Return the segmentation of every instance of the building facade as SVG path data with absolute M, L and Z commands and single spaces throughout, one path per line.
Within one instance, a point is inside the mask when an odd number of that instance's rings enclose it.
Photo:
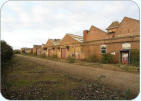
M 46 56 L 52 57 L 55 56 L 60 58 L 60 54 L 59 47 L 60 39 L 49 39 L 46 44 L 47 49 L 46 54 Z
M 39 49 L 40 51 L 41 45 L 33 45 L 33 54 L 36 55 L 37 55 L 37 50 Z
M 102 55 L 102 54 L 109 53 L 113 55 L 114 55 L 115 59 L 113 60 L 116 62 L 121 62 L 125 64 L 131 63 L 130 62 L 130 51 L 134 49 L 140 50 L 139 49 L 139 41 L 140 37 L 139 28 L 139 20 L 134 19 L 125 17 L 122 21 L 121 23 L 113 23 L 107 28 L 107 32 L 102 31 L 99 29 L 93 26 L 89 29 L 91 30 L 84 30 L 83 34 L 84 38 L 83 47 L 83 51 L 85 58 L 87 58 L 92 55 L 93 55 L 98 59 L 100 59 Z
M 114 56 L 114 62 L 121 62 L 125 64 L 131 63 L 130 62 L 130 54 L 133 49 L 139 50 L 140 34 L 140 29 L 139 20 L 134 19 L 126 17 L 124 17 L 122 21 L 120 23 L 117 21 L 112 22 L 106 29 L 106 31 L 104 31 L 94 26 L 91 26 L 89 30 L 84 30 L 83 32 L 83 36 L 73 35 L 75 34 L 66 34 L 61 40 L 59 39 L 48 39 L 47 43 L 42 45 L 34 45 L 33 48 L 33 54 L 41 55 L 44 54 L 47 56 L 52 57 L 54 56 L 60 58 L 66 59 L 68 57 L 73 57 L 77 59 L 87 59 L 91 57 L 93 55 L 96 60 L 100 60 L 103 54 L 109 53 L 110 54 Z M 25 52 L 25 49 L 21 49 L 21 52 Z
M 81 45 L 83 41 L 83 37 L 81 36 L 70 34 L 66 34 L 62 40 L 61 41 L 59 45 L 60 46 L 60 50 L 59 51 L 61 52 L 60 57 L 64 59 L 68 57 L 73 57 L 77 59 L 82 59 L 83 57 L 83 55 L 81 51 L 82 49 Z

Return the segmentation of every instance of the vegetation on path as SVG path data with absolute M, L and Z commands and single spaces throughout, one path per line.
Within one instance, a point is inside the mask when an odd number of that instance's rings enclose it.
M 99 77 L 95 82 L 84 79 L 78 78 L 62 71 L 63 72 L 56 70 L 57 69 L 47 67 L 46 65 L 40 64 L 38 62 L 34 62 L 23 57 L 18 56 L 14 56 L 12 60 L 11 61 L 10 65 L 7 65 L 7 75 L 5 78 L 5 83 L 2 83 L 2 95 L 8 99 L 28 99 L 26 100 L 33 99 L 38 99 L 36 100 L 43 99 L 92 99 L 131 99 L 135 96 L 131 95 L 130 90 L 122 93 L 120 92 L 116 89 L 112 89 L 106 86 L 99 83 L 104 76 Z

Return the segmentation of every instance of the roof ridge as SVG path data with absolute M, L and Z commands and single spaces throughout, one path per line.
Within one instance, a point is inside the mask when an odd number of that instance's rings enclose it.
M 134 18 L 126 17 L 126 16 L 122 19 L 127 19 L 139 21 L 140 20 L 138 20 Z
M 76 35 L 72 34 L 68 34 L 67 32 L 67 36 L 68 35 L 75 40 L 79 42 L 82 42 L 83 40 L 83 36 Z
M 91 25 L 90 29 L 93 27 L 100 31 L 104 32 L 105 34 L 106 32 L 99 28 L 93 25 Z
M 72 34 L 66 33 L 69 35 L 75 35 L 73 36 L 84 37 L 79 35 L 73 34 Z

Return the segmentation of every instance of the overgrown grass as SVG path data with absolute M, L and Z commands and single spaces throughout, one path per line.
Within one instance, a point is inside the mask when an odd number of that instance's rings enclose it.
M 67 57 L 67 61 L 70 63 L 75 63 L 75 57 L 69 57 L 71 56 Z
M 128 65 L 124 64 L 126 65 L 120 64 L 117 66 L 123 70 L 130 72 L 134 72 L 138 73 L 139 71 L 139 67 L 130 65 Z
M 15 56 L 12 61 L 12 64 L 6 66 L 12 68 L 7 70 L 8 75 L 3 79 L 6 81 L 7 81 L 7 87 L 3 82 L 2 85 L 2 92 L 3 96 L 9 99 L 24 99 L 28 100 L 33 99 L 31 100 L 37 99 L 35 100 L 50 99 L 63 99 L 77 99 L 109 99 L 123 99 L 124 95 L 120 93 L 115 89 L 114 90 L 106 87 L 106 86 L 99 84 L 97 81 L 93 82 L 85 79 L 70 75 L 61 71 L 52 69 L 47 66 L 39 64 L 35 62 L 32 62 L 26 58 Z M 104 77 L 106 76 L 102 75 L 98 78 L 99 83 Z M 131 99 L 129 98 L 131 97 L 127 98 L 125 99 Z
M 63 62 L 74 63 L 78 65 L 88 66 L 92 66 L 92 67 L 105 69 L 113 70 L 117 70 L 122 69 L 119 71 L 123 70 L 128 72 L 132 72 L 136 73 L 134 72 L 138 73 L 139 71 L 139 66 L 132 65 L 128 64 L 130 65 L 120 64 L 115 63 L 117 64 L 110 64 L 109 63 L 109 67 L 111 65 L 112 69 L 110 67 L 108 68 L 105 67 L 106 64 L 101 63 L 103 62 L 98 62 L 98 61 L 95 57 L 92 56 L 93 57 L 89 57 L 89 59 L 77 60 L 75 58 L 69 57 L 66 59 L 64 59 L 56 58 L 56 56 L 52 56 L 48 57 L 44 55 L 43 56 L 39 56 L 31 54 L 22 54 L 25 55 L 41 58 L 44 58 L 55 61 Z M 96 59 L 96 62 L 92 62 L 94 61 L 94 57 Z M 108 64 L 107 61 L 106 63 Z
M 93 55 L 90 56 L 90 57 L 85 60 L 88 62 L 96 62 L 97 60 L 95 56 Z
M 130 63 L 135 66 L 139 66 L 140 60 L 139 56 L 140 58 L 139 53 L 140 55 L 139 50 L 131 50 L 130 54 L 131 60 L 130 58 Z
M 113 59 L 114 61 L 114 56 L 109 53 L 105 53 L 107 54 L 103 54 L 101 59 L 100 62 L 103 63 L 107 64 L 110 63 L 114 63 Z

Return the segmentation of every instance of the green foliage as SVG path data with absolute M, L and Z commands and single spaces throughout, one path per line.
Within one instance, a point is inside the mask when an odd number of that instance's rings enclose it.
M 99 82 L 103 79 L 107 77 L 104 75 L 100 75 L 97 80 Z
M 120 68 L 126 71 L 131 72 L 139 72 L 139 67 L 138 67 L 131 65 L 123 65 L 123 64 L 119 66 Z
M 2 67 L 4 63 L 11 59 L 12 55 L 13 55 L 13 51 L 12 47 L 5 42 L 6 41 L 1 41 L 1 57 Z
M 52 58 L 57 58 L 57 55 L 53 55 Z
M 86 60 L 89 62 L 96 62 L 97 61 L 96 56 L 92 55 Z
M 105 64 L 110 63 L 114 63 L 114 56 L 109 53 L 105 53 L 107 54 L 103 54 L 101 60 L 102 63 L 107 63 Z
M 21 50 L 14 50 L 14 52 L 13 50 L 14 54 L 21 54 L 20 51 Z
M 69 56 L 68 58 L 67 56 L 67 61 L 70 63 L 74 63 L 75 61 L 75 57 L 73 57 Z
M 131 95 L 131 90 L 129 89 L 125 91 L 123 95 L 123 99 L 129 99 Z
M 140 62 L 139 55 L 139 50 L 131 50 L 130 55 L 131 59 L 130 57 L 130 63 L 135 66 L 139 66 L 139 60 Z
M 42 58 L 46 58 L 46 55 L 44 54 L 41 55 Z

